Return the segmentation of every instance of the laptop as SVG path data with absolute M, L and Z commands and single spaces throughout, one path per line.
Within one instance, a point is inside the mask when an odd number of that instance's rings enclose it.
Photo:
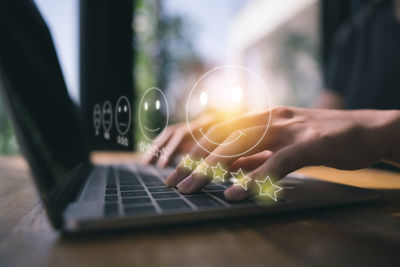
M 160 169 L 135 163 L 115 165 L 94 165 L 90 161 L 86 132 L 79 110 L 70 99 L 56 55 L 49 31 L 37 10 L 31 6 L 31 1 L 10 2 L 8 8 L 0 7 L 0 29 L 3 37 L 0 43 L 0 89 L 12 119 L 20 147 L 30 167 L 37 188 L 49 218 L 54 228 L 67 233 L 79 233 L 91 231 L 143 227 L 179 223 L 261 215 L 360 202 L 378 199 L 380 195 L 374 191 L 317 180 L 294 174 L 287 176 L 277 184 L 284 189 L 276 201 L 262 202 L 253 199 L 232 203 L 225 199 L 223 191 L 233 183 L 229 181 L 222 184 L 211 183 L 195 194 L 189 195 L 182 195 L 174 188 L 164 186 L 164 180 L 173 168 Z

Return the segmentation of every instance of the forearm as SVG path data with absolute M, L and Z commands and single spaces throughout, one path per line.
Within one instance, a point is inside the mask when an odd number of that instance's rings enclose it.
M 384 145 L 385 149 L 383 161 L 400 167 L 400 110 L 392 110 L 390 111 L 385 111 L 384 125 L 382 128 L 381 135 L 382 145 Z

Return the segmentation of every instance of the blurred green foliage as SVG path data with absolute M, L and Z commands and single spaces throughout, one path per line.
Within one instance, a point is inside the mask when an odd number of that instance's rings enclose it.
M 284 76 L 290 87 L 290 93 L 287 98 L 286 102 L 281 104 L 285 105 L 305 107 L 310 107 L 314 105 L 320 89 L 321 88 L 320 71 L 321 60 L 320 55 L 319 43 L 308 36 L 304 34 L 284 29 L 275 33 L 274 38 L 271 38 L 274 43 L 276 48 L 275 53 L 274 63 L 275 70 L 277 70 Z
M 134 41 L 135 56 L 134 61 L 134 79 L 136 94 L 136 109 L 134 112 L 134 122 L 138 121 L 137 120 L 139 105 L 141 99 L 146 90 L 152 87 L 156 87 L 165 92 L 166 88 L 170 87 L 176 77 L 184 72 L 188 64 L 198 59 L 195 55 L 190 36 L 193 34 L 189 19 L 182 16 L 166 14 L 163 10 L 162 1 L 158 0 L 136 0 L 134 6 L 134 19 L 133 24 L 135 36 Z M 163 125 L 166 119 L 164 114 L 157 111 L 141 112 L 141 119 L 142 125 L 147 125 L 151 128 L 157 128 L 151 126 Z M 147 141 L 142 134 L 137 123 L 134 135 L 136 142 Z

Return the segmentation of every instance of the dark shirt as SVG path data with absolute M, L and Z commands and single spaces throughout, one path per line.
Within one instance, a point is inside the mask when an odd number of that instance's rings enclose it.
M 335 39 L 334 49 L 328 66 L 325 84 L 327 88 L 336 92 L 343 96 L 345 103 L 345 107 L 349 109 L 400 109 L 400 23 L 395 17 L 391 1 L 386 1 L 381 4 L 372 8 L 368 6 L 362 10 L 340 29 Z
M 367 7 L 362 10 L 340 29 L 335 39 L 334 49 L 329 61 L 325 83 L 326 88 L 334 91 L 342 96 L 347 109 L 400 109 L 400 24 L 394 14 L 392 3 L 389 1 L 384 1 L 379 6 Z M 399 171 L 399 169 L 383 163 L 375 164 L 373 167 Z

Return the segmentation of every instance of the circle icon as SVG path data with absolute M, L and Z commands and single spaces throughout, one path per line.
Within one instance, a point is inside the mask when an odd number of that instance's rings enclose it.
M 94 106 L 93 113 L 93 123 L 95 130 L 95 134 L 97 135 L 99 134 L 99 130 L 101 125 L 101 108 L 99 104 L 97 104 Z
M 124 96 L 121 96 L 118 100 L 116 105 L 115 116 L 116 125 L 118 132 L 122 135 L 123 135 L 127 134 L 130 128 L 131 124 L 131 107 L 128 98 Z
M 150 141 L 154 138 L 155 134 L 160 132 L 160 137 L 163 133 L 168 124 L 169 118 L 169 109 L 167 99 L 164 93 L 159 88 L 153 87 L 146 90 L 143 95 L 140 102 L 138 115 L 139 125 L 142 133 L 145 138 Z M 154 121 L 142 121 L 142 116 L 146 113 L 155 114 L 153 113 L 158 113 L 161 115 L 162 110 L 165 110 L 165 115 L 166 117 L 164 122 Z
M 108 133 L 110 130 L 112 126 L 112 107 L 110 102 L 109 101 L 105 101 L 105 102 L 103 105 L 102 112 L 103 128 L 106 133 Z
M 234 146 L 236 142 L 241 138 L 245 138 L 245 133 L 242 128 L 237 129 L 237 135 L 233 138 L 219 142 L 208 137 L 202 128 L 195 130 L 191 129 L 190 122 L 191 115 L 196 108 L 205 108 L 213 101 L 218 108 L 218 105 L 224 113 L 241 114 L 236 111 L 242 111 L 246 103 L 249 108 L 256 108 L 258 104 L 264 108 L 271 109 L 271 102 L 269 93 L 265 84 L 259 76 L 248 68 L 236 65 L 224 65 L 212 69 L 201 76 L 190 90 L 186 103 L 186 123 L 189 131 L 193 139 L 202 149 L 215 156 L 220 157 L 237 157 L 245 154 L 257 146 L 265 136 L 268 130 L 271 119 L 271 113 L 268 114 L 262 124 L 266 130 L 260 132 L 253 141 L 246 146 L 240 151 L 229 149 L 225 151 L 236 151 L 224 154 L 215 152 L 198 141 L 202 138 L 213 148 L 216 146 Z M 252 95 L 247 95 L 244 93 L 252 93 Z M 226 116 L 230 119 L 234 116 Z

